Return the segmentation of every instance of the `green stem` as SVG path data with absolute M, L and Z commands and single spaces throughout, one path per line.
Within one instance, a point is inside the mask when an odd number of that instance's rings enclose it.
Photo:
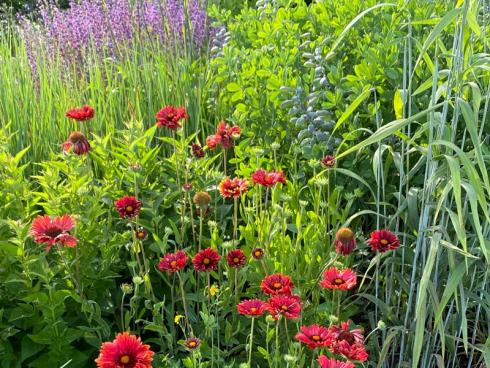
M 193 335 L 192 327 L 190 323 L 188 310 L 184 287 L 183 281 L 181 277 L 180 272 L 176 272 L 179 279 L 179 282 L 181 291 L 182 299 L 184 310 L 185 317 L 188 331 L 190 331 L 191 335 Z
M 124 318 L 124 303 L 125 295 L 126 295 L 123 291 L 123 294 L 121 302 L 121 310 L 120 315 L 121 313 L 121 321 L 122 331 L 126 331 L 125 323 Z
M 235 245 L 235 241 L 237 240 L 237 236 L 238 218 L 238 197 L 234 197 L 234 221 L 233 240 L 233 245 Z
M 251 327 L 250 338 L 249 347 L 248 366 L 248 368 L 251 368 L 252 355 L 253 345 L 253 340 L 254 326 L 254 322 L 255 318 L 253 317 L 252 316 Z

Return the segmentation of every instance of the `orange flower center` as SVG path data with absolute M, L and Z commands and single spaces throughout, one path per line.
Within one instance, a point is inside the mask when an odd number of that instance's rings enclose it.
M 275 282 L 273 285 L 274 288 L 276 289 L 280 289 L 282 286 L 283 285 L 279 282 Z
M 145 237 L 145 233 L 143 232 L 138 232 L 138 238 L 143 239 Z
M 312 336 L 312 340 L 317 341 L 318 341 L 322 338 L 319 337 L 321 336 L 316 335 Z
M 381 239 L 380 242 L 382 245 L 387 245 L 389 242 L 385 239 Z
M 175 267 L 177 263 L 175 260 L 174 261 L 170 261 L 172 262 L 170 263 L 172 267 Z
M 130 357 L 128 355 L 124 355 L 120 357 L 120 363 L 123 364 L 128 364 L 130 361 Z
M 210 263 L 210 259 L 208 258 L 204 258 L 203 261 L 204 264 L 207 265 Z
M 196 347 L 197 343 L 194 341 L 190 341 L 188 345 L 191 347 Z
M 286 305 L 282 305 L 281 308 L 283 311 L 287 311 L 288 310 L 288 306 Z
M 240 258 L 237 257 L 233 258 L 233 262 L 236 264 L 237 263 L 239 263 L 239 259 Z
M 261 253 L 260 251 L 256 251 L 255 254 L 256 257 L 258 257 L 262 254 Z
M 166 116 L 169 116 L 167 117 L 171 119 L 175 116 L 174 115 L 173 113 L 170 113 Z
M 133 211 L 133 207 L 131 206 L 127 206 L 126 209 L 127 212 L 132 212 Z
M 257 310 L 257 308 L 253 307 L 249 310 L 253 313 L 255 313 Z
M 344 283 L 344 280 L 341 278 L 336 278 L 334 281 L 335 284 L 339 285 Z

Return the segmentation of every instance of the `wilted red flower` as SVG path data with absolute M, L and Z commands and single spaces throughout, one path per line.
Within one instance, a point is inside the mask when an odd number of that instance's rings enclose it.
M 219 187 L 220 192 L 223 197 L 228 198 L 234 197 L 238 197 L 248 191 L 248 181 L 245 179 L 235 178 L 231 179 L 227 177 L 220 182 Z
M 316 324 L 308 326 L 302 326 L 299 332 L 295 335 L 296 340 L 306 344 L 309 348 L 314 349 L 320 347 L 324 347 L 330 345 L 333 339 L 330 333 L 328 328 Z
M 85 105 L 80 108 L 74 108 L 67 111 L 65 115 L 66 117 L 74 119 L 78 121 L 86 121 L 92 119 L 94 116 L 95 111 L 91 106 Z
M 290 277 L 279 273 L 278 274 L 274 274 L 266 277 L 262 280 L 261 285 L 261 289 L 264 293 L 272 295 L 276 295 L 283 294 L 290 295 L 294 286 L 292 281 Z
M 207 208 L 212 199 L 209 193 L 201 191 L 196 193 L 193 198 L 193 201 L 196 206 L 200 208 Z
M 198 349 L 201 344 L 201 340 L 195 337 L 190 337 L 185 340 L 184 344 L 187 349 L 192 351 Z
M 206 142 L 207 146 L 211 149 L 215 149 L 219 143 L 225 149 L 231 148 L 234 144 L 233 140 L 239 137 L 241 133 L 240 127 L 234 125 L 230 127 L 228 123 L 227 125 L 223 119 L 218 125 L 217 129 L 216 134 L 207 137 Z
M 285 318 L 290 319 L 298 318 L 301 312 L 301 308 L 300 297 L 295 295 L 273 295 L 266 304 L 266 308 L 269 312 L 273 318 L 277 320 L 280 316 L 284 316 Z
M 359 343 L 351 344 L 344 340 L 334 343 L 330 349 L 331 353 L 342 355 L 346 358 L 352 360 L 360 361 L 362 362 L 366 361 L 369 355 L 366 350 L 364 345 Z
M 156 115 L 157 122 L 156 123 L 157 127 L 161 127 L 164 126 L 172 130 L 176 130 L 181 128 L 180 120 L 189 118 L 184 107 L 178 107 L 167 105 L 159 111 Z
M 321 164 L 326 167 L 329 168 L 331 168 L 335 166 L 336 160 L 334 156 L 328 155 L 321 160 Z
M 353 288 L 356 284 L 356 273 L 348 268 L 343 270 L 339 270 L 335 267 L 331 267 L 323 273 L 323 279 L 318 283 L 321 287 L 329 289 L 334 289 L 347 290 Z
M 232 250 L 228 253 L 226 257 L 228 266 L 234 268 L 241 268 L 246 262 L 246 257 L 243 251 L 239 249 L 235 249 L 237 250 Z
M 341 254 L 345 256 L 350 254 L 356 247 L 356 243 L 355 236 L 353 232 L 350 228 L 344 227 L 337 231 L 334 243 L 337 253 Z
M 142 343 L 140 338 L 130 334 L 127 332 L 118 334 L 112 342 L 106 342 L 102 344 L 98 358 L 95 361 L 98 368 L 151 368 L 153 359 L 154 352 L 150 350 L 150 346 Z
M 275 171 L 268 172 L 262 169 L 257 169 L 252 176 L 252 179 L 254 183 L 267 187 L 271 187 L 278 183 L 286 184 L 286 180 L 283 172 L 279 171 L 275 172 Z
M 115 201 L 115 207 L 118 212 L 122 218 L 131 218 L 138 215 L 140 211 L 141 207 L 141 202 L 137 200 L 135 196 L 125 196 Z
M 354 329 L 350 330 L 351 321 L 341 322 L 340 327 L 336 325 L 329 326 L 329 330 L 337 341 L 344 340 L 351 344 L 357 343 L 364 344 L 364 333 L 363 329 L 359 328 Z
M 68 233 L 75 225 L 74 219 L 69 215 L 64 215 L 60 217 L 56 217 L 53 219 L 47 215 L 42 216 L 37 216 L 32 223 L 30 233 L 36 243 L 41 244 L 46 244 L 45 252 L 48 252 L 53 245 L 58 244 L 65 246 L 72 247 L 76 246 L 78 239 Z
M 203 250 L 196 254 L 193 260 L 194 268 L 198 271 L 207 271 L 209 272 L 217 269 L 219 261 L 220 261 L 221 257 L 216 251 L 209 247 Z
M 318 364 L 319 362 L 321 368 L 355 368 L 354 364 L 350 362 L 344 362 L 337 360 L 333 358 L 328 358 L 328 357 L 324 355 L 320 355 L 318 358 Z
M 182 270 L 186 265 L 188 261 L 187 255 L 182 251 L 178 251 L 174 253 L 169 253 L 165 254 L 161 260 L 158 265 L 158 269 L 163 272 L 163 271 L 171 273 Z
M 144 228 L 143 227 L 139 227 L 139 228 L 135 230 L 135 236 L 138 240 L 142 241 L 146 240 L 148 235 L 148 231 Z
M 371 233 L 371 238 L 367 241 L 373 251 L 378 251 L 382 253 L 387 251 L 396 249 L 400 246 L 400 242 L 398 238 L 394 233 L 389 230 L 376 230 Z
M 203 149 L 200 144 L 194 143 L 193 143 L 191 147 L 192 153 L 194 157 L 199 158 L 203 158 L 205 155 L 205 153 Z
M 237 306 L 238 313 L 243 315 L 255 317 L 256 316 L 260 316 L 265 312 L 266 308 L 266 303 L 258 299 L 251 299 L 249 300 L 245 300 L 239 303 Z
M 342 355 L 348 359 L 362 361 L 367 360 L 368 355 L 364 346 L 364 331 L 360 328 L 350 330 L 351 321 L 341 322 L 341 326 L 334 325 L 328 328 L 333 338 L 333 341 L 330 347 L 331 353 Z
M 252 257 L 256 260 L 261 260 L 263 258 L 264 254 L 264 250 L 261 248 L 256 248 L 252 250 Z
M 62 149 L 65 153 L 71 150 L 77 155 L 81 155 L 86 154 L 91 150 L 91 146 L 86 138 L 83 133 L 77 131 L 73 132 L 69 135 L 67 142 L 66 140 L 62 145 Z

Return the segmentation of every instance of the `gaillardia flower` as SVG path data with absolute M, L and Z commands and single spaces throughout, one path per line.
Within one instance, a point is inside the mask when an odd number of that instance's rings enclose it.
M 165 254 L 161 260 L 158 265 L 158 269 L 163 272 L 163 271 L 171 273 L 182 270 L 186 265 L 188 261 L 187 255 L 182 251 L 178 251 L 174 253 L 169 253 Z
M 331 267 L 323 273 L 323 279 L 318 283 L 322 287 L 328 289 L 347 290 L 353 288 L 356 284 L 356 273 L 348 268 L 343 270 L 339 270 L 335 267 Z
M 223 198 L 229 198 L 233 197 L 236 198 L 240 196 L 248 191 L 248 181 L 245 179 L 235 178 L 231 179 L 227 177 L 220 182 L 219 186 L 219 190 Z
M 258 299 L 248 299 L 250 300 L 245 300 L 241 302 L 237 305 L 237 310 L 239 314 L 253 317 L 260 316 L 265 312 L 266 308 L 266 303 Z
M 328 358 L 328 357 L 324 355 L 320 355 L 318 358 L 318 362 L 321 368 L 355 368 L 354 364 L 350 362 L 344 362 L 337 360 L 333 358 Z
M 218 125 L 217 129 L 216 134 L 206 137 L 206 143 L 209 149 L 215 149 L 219 144 L 224 148 L 222 149 L 227 149 L 233 146 L 234 144 L 233 140 L 238 138 L 241 133 L 240 127 L 234 125 L 230 127 L 226 122 L 222 120 Z
M 145 228 L 141 227 L 139 227 L 139 228 L 135 230 L 135 236 L 138 240 L 142 241 L 146 240 L 148 236 L 148 232 Z
M 125 196 L 115 201 L 115 207 L 118 212 L 122 218 L 132 218 L 138 215 L 140 211 L 141 207 L 141 202 L 133 196 Z
M 257 169 L 252 176 L 253 183 L 267 187 L 271 187 L 278 183 L 286 184 L 286 180 L 283 171 L 272 171 L 268 172 L 262 169 Z
M 341 254 L 345 256 L 349 255 L 356 247 L 356 243 L 355 236 L 353 232 L 350 228 L 344 227 L 337 231 L 334 243 L 337 253 Z
M 164 126 L 172 130 L 176 130 L 181 128 L 180 121 L 188 118 L 187 112 L 184 107 L 178 107 L 167 105 L 159 111 L 156 115 L 157 122 L 156 123 L 157 127 L 160 127 Z
M 47 215 L 42 216 L 37 216 L 32 223 L 30 233 L 36 243 L 46 245 L 45 249 L 47 253 L 53 245 L 58 244 L 65 246 L 72 247 L 76 246 L 78 239 L 68 233 L 75 225 L 74 219 L 69 215 L 64 215 L 60 217 L 56 217 L 53 219 Z
M 62 149 L 65 153 L 71 150 L 77 155 L 82 155 L 86 154 L 91 150 L 91 146 L 86 138 L 83 133 L 76 131 L 70 134 L 67 141 L 62 144 Z
M 333 340 L 329 348 L 332 353 L 342 355 L 348 359 L 360 361 L 364 361 L 367 360 L 368 356 L 364 346 L 364 331 L 361 329 L 350 329 L 351 321 L 341 322 L 341 326 L 333 325 L 328 328 L 333 339 Z
M 373 251 L 378 251 L 382 253 L 387 251 L 396 249 L 400 246 L 400 242 L 398 238 L 394 233 L 389 230 L 377 230 L 372 232 L 368 243 Z
M 217 252 L 210 247 L 203 250 L 196 254 L 192 261 L 194 265 L 195 270 L 200 272 L 205 271 L 209 272 L 217 269 L 219 261 L 220 261 L 221 257 Z
M 203 158 L 205 155 L 205 153 L 203 149 L 200 144 L 194 143 L 191 146 L 192 155 L 196 158 Z
M 206 192 L 200 191 L 202 192 L 198 192 L 194 195 L 193 200 L 194 203 L 198 208 L 205 209 L 208 207 L 211 201 L 211 196 Z
M 98 358 L 95 361 L 98 368 L 151 368 L 153 359 L 154 352 L 150 350 L 150 346 L 142 343 L 140 338 L 130 334 L 127 332 L 118 334 L 112 342 L 106 342 L 102 344 Z
M 188 350 L 192 351 L 198 349 L 201 344 L 201 340 L 195 337 L 190 337 L 185 340 L 184 345 Z
M 332 340 L 332 338 L 328 328 L 316 324 L 308 326 L 303 326 L 300 328 L 300 332 L 296 333 L 295 339 L 305 344 L 310 348 L 313 349 L 321 347 L 329 346 Z
M 281 315 L 288 319 L 294 319 L 299 317 L 302 309 L 300 301 L 300 297 L 295 295 L 273 295 L 266 304 L 266 308 L 273 318 L 277 320 Z
M 79 121 L 86 121 L 91 119 L 94 117 L 95 111 L 91 106 L 85 105 L 80 108 L 74 108 L 67 111 L 65 115 L 66 117 Z
M 331 168 L 335 166 L 336 160 L 334 156 L 328 155 L 321 160 L 321 164 L 327 168 Z
M 278 274 L 274 274 L 266 277 L 262 280 L 261 285 L 261 290 L 265 293 L 271 295 L 279 295 L 281 294 L 290 295 L 294 286 L 292 281 L 290 277 L 279 273 Z
M 253 248 L 251 255 L 252 253 L 252 257 L 256 260 L 261 260 L 263 258 L 264 254 L 264 250 L 262 248 L 258 247 L 254 249 Z
M 226 258 L 228 266 L 234 268 L 241 268 L 246 262 L 246 257 L 243 251 L 239 249 L 235 249 L 237 250 L 232 250 L 227 254 Z

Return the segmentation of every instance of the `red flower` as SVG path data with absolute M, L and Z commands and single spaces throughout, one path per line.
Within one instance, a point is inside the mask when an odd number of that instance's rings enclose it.
M 82 155 L 87 153 L 91 150 L 91 146 L 85 136 L 81 132 L 72 132 L 69 136 L 67 141 L 62 144 L 62 149 L 65 153 L 71 150 L 77 155 Z
M 95 361 L 98 368 L 151 368 L 153 359 L 154 352 L 150 350 L 150 346 L 142 343 L 140 338 L 130 334 L 127 332 L 118 334 L 112 342 L 106 342 L 102 344 L 98 358 Z
M 243 251 L 239 249 L 237 249 L 229 252 L 228 251 L 227 258 L 226 256 L 228 266 L 234 268 L 241 268 L 246 262 L 246 257 Z
M 336 160 L 334 156 L 328 155 L 321 160 L 321 164 L 328 168 L 331 168 L 335 166 Z
M 176 130 L 181 128 L 180 120 L 187 119 L 188 116 L 184 107 L 177 107 L 169 105 L 161 109 L 156 115 L 157 122 L 156 123 L 157 127 L 161 127 L 164 126 L 172 130 Z
M 32 223 L 30 234 L 34 237 L 34 241 L 39 244 L 46 244 L 45 252 L 48 252 L 53 245 L 58 244 L 65 246 L 72 247 L 76 246 L 78 240 L 69 234 L 69 232 L 75 225 L 74 219 L 69 215 L 65 215 L 52 219 L 47 215 L 43 216 L 37 216 Z
M 328 328 L 316 324 L 308 326 L 302 326 L 299 332 L 295 336 L 296 340 L 306 344 L 309 348 L 314 349 L 320 347 L 329 346 L 333 339 Z
M 342 355 L 348 359 L 362 361 L 367 360 L 368 356 L 364 346 L 364 333 L 362 329 L 350 329 L 351 321 L 341 322 L 341 327 L 334 325 L 329 328 L 329 329 L 333 339 L 330 349 L 332 353 Z
M 190 337 L 185 340 L 184 344 L 187 349 L 192 351 L 198 349 L 201 344 L 201 340 L 195 337 Z
M 319 283 L 320 286 L 327 289 L 334 289 L 347 290 L 353 288 L 356 284 L 356 273 L 348 268 L 341 271 L 334 267 L 332 267 L 325 271 L 323 275 L 323 279 Z
M 94 116 L 95 111 L 91 106 L 85 105 L 80 108 L 74 108 L 67 111 L 65 115 L 66 117 L 74 119 L 78 121 L 86 121 L 92 119 Z
M 354 364 L 350 362 L 345 362 L 339 361 L 333 358 L 329 358 L 324 355 L 320 355 L 318 358 L 318 363 L 320 364 L 321 368 L 355 368 Z
M 245 300 L 241 302 L 237 305 L 237 309 L 239 314 L 249 316 L 255 317 L 256 316 L 260 316 L 265 312 L 266 308 L 266 303 L 258 299 L 252 299 L 248 300 Z
M 336 234 L 336 237 L 334 243 L 337 253 L 341 254 L 345 256 L 350 254 L 356 247 L 356 242 L 354 234 L 352 230 L 348 228 L 344 227 L 339 229 Z
M 363 362 L 367 360 L 368 356 L 369 356 L 365 349 L 364 345 L 359 343 L 351 344 L 344 340 L 342 340 L 332 345 L 330 349 L 332 353 L 342 355 L 347 359 L 359 361 Z
M 245 179 L 235 178 L 231 179 L 227 177 L 220 182 L 219 187 L 220 192 L 223 197 L 228 198 L 234 197 L 238 197 L 248 191 L 248 181 Z
M 138 240 L 142 241 L 146 240 L 148 236 L 148 232 L 145 228 L 141 227 L 139 227 L 139 228 L 135 230 L 135 236 Z
M 278 295 L 283 294 L 290 295 L 294 286 L 289 276 L 279 274 L 274 274 L 266 277 L 262 280 L 261 284 L 261 288 L 264 293 L 272 295 Z
M 389 230 L 378 230 L 372 232 L 368 243 L 373 251 L 378 251 L 383 253 L 387 251 L 396 249 L 400 246 L 400 242 L 398 238 L 394 233 Z
M 218 125 L 217 129 L 216 134 L 207 137 L 206 142 L 207 146 L 211 149 L 215 149 L 220 143 L 223 149 L 227 149 L 233 146 L 234 144 L 233 140 L 239 137 L 241 133 L 240 127 L 233 125 L 231 127 L 222 120 Z
M 191 147 L 192 153 L 194 157 L 199 158 L 203 158 L 205 155 L 205 153 L 203 149 L 200 144 L 194 143 L 193 143 Z
M 122 218 L 131 218 L 138 215 L 140 211 L 141 206 L 141 202 L 137 200 L 135 196 L 125 196 L 115 201 L 115 205 L 116 209 Z
M 256 248 L 252 250 L 252 257 L 256 260 L 261 260 L 263 258 L 264 254 L 264 250 L 261 248 Z
M 364 333 L 363 329 L 359 328 L 350 330 L 351 320 L 346 322 L 341 322 L 341 326 L 333 325 L 329 327 L 330 332 L 332 333 L 336 341 L 344 340 L 351 344 L 357 343 L 362 344 L 364 343 Z
M 283 172 L 281 171 L 276 172 L 274 171 L 268 172 L 262 169 L 257 169 L 252 176 L 253 183 L 259 184 L 266 187 L 270 187 L 278 183 L 286 184 L 286 180 Z
M 194 268 L 198 271 L 209 271 L 216 270 L 219 262 L 221 258 L 219 254 L 214 250 L 209 247 L 203 250 L 196 254 L 193 260 Z
M 295 295 L 276 295 L 271 297 L 266 304 L 266 308 L 274 319 L 278 320 L 280 316 L 284 316 L 285 318 L 290 319 L 298 318 L 301 312 L 301 308 L 300 297 Z
M 158 265 L 159 270 L 163 272 L 164 271 L 171 273 L 181 270 L 185 267 L 188 261 L 187 255 L 182 251 L 178 251 L 174 253 L 169 253 L 165 254 L 161 260 Z

